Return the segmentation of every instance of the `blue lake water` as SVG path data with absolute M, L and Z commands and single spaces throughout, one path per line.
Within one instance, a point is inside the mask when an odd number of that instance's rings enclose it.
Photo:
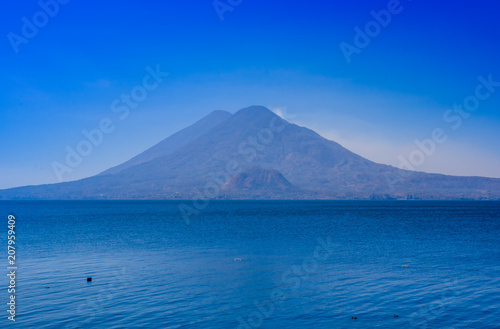
M 213 201 L 186 225 L 175 201 L 1 201 L 0 243 L 7 269 L 7 215 L 12 212 L 16 216 L 17 278 L 15 327 L 7 318 L 7 275 L 1 275 L 0 286 L 3 309 L 0 327 L 35 328 L 430 328 L 500 328 L 500 202 L 358 201 Z M 88 276 L 94 277 L 91 283 L 85 282 Z

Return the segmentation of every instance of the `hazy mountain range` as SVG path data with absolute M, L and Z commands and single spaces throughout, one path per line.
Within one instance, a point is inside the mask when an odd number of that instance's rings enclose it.
M 192 125 L 174 134 L 126 162 L 92 177 L 72 182 L 23 187 L 0 190 L 0 199 L 196 199 L 200 198 L 221 199 L 390 199 L 500 199 L 500 179 L 477 177 L 461 177 L 402 170 L 391 166 L 375 163 L 351 152 L 337 143 L 326 139 L 309 129 L 289 123 L 264 107 L 252 106 L 232 114 L 224 111 L 215 111 Z

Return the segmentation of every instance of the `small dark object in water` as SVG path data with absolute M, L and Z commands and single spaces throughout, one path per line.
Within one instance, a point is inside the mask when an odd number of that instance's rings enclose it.
M 46 285 L 46 289 L 49 289 L 51 287 L 47 286 Z
M 87 282 L 92 282 L 92 277 L 88 277 L 87 280 Z
M 396 314 L 394 314 L 394 318 L 397 318 L 399 316 Z
M 350 317 L 353 319 L 357 319 L 357 317 Z

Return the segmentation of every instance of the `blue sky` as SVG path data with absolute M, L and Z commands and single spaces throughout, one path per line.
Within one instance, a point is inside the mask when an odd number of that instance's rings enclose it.
M 44 1 L 54 16 L 39 14 L 43 9 L 38 1 L 4 2 L 0 15 L 2 33 L 0 91 L 0 188 L 58 182 L 52 166 L 54 162 L 64 163 L 68 147 L 75 148 L 84 137 L 82 131 L 96 129 L 102 119 L 111 119 L 114 127 L 79 165 L 63 176 L 63 180 L 73 180 L 93 175 L 126 160 L 214 110 L 236 111 L 247 106 L 257 104 L 292 114 L 290 121 L 310 128 L 371 160 L 396 166 L 416 149 L 415 140 L 429 139 L 434 128 L 444 129 L 448 138 L 417 166 L 417 170 L 449 174 L 500 177 L 500 87 L 494 91 L 454 130 L 442 115 L 475 93 L 479 76 L 500 82 L 499 3 L 494 1 L 457 1 L 446 3 L 431 1 L 315 1 L 304 2 L 245 0 L 219 1 L 232 9 L 219 16 L 212 1 L 125 1 L 113 3 L 71 0 L 55 9 L 53 1 Z M 122 121 L 111 109 L 112 102 L 142 83 L 148 66 L 169 73 Z M 374 19 L 372 13 L 392 9 L 389 23 L 372 31 L 369 44 L 350 56 L 349 64 L 341 49 L 340 43 L 355 45 L 355 26 L 365 32 Z M 36 33 L 23 26 L 35 20 L 39 26 Z

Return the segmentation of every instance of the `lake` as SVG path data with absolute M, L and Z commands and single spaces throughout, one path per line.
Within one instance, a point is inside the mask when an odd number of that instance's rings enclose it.
M 500 310 L 500 202 L 449 201 L 212 201 L 186 224 L 177 208 L 182 201 L 0 201 L 0 214 L 3 218 L 0 240 L 7 267 L 7 216 L 14 213 L 16 219 L 16 328 L 499 328 Z M 6 311 L 8 276 L 2 275 L 0 280 L 3 311 L 0 327 L 10 326 Z

